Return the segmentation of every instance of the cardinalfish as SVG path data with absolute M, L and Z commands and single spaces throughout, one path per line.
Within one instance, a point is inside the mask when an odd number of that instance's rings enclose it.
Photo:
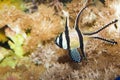
M 65 28 L 64 32 L 63 32 L 58 36 L 56 37 L 55 42 L 56 45 L 63 49 L 68 50 L 68 52 L 71 58 L 74 62 L 81 62 L 83 60 L 87 60 L 85 51 L 84 46 L 84 36 L 88 36 L 89 38 L 93 38 L 105 41 L 113 44 L 117 44 L 117 42 L 112 40 L 110 40 L 97 36 L 91 36 L 96 34 L 98 33 L 109 26 L 110 25 L 117 22 L 119 20 L 115 20 L 111 22 L 99 29 L 93 32 L 89 33 L 82 33 L 80 29 L 79 28 L 78 21 L 79 23 L 79 18 L 82 12 L 89 6 L 91 5 L 88 5 L 86 6 L 82 9 L 80 10 L 75 20 L 75 23 L 73 28 L 72 30 L 69 26 L 69 18 L 67 15 L 66 19 Z

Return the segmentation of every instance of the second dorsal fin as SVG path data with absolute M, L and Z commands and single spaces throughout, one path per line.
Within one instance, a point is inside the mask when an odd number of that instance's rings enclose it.
M 80 10 L 75 20 L 74 28 L 76 29 L 77 26 L 78 28 L 78 24 L 80 16 L 85 9 L 90 6 L 94 4 L 90 4 L 86 6 Z

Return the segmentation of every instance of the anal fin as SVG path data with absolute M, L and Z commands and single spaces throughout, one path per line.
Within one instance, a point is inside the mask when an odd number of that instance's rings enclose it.
M 79 51 L 78 52 L 77 48 L 70 50 L 69 54 L 72 60 L 76 62 L 81 62 L 81 57 Z

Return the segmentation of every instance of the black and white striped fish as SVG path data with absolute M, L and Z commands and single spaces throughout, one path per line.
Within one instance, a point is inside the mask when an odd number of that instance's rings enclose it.
M 80 30 L 78 25 L 79 19 L 80 16 L 83 11 L 84 9 L 85 11 L 85 7 L 86 8 L 90 5 L 86 6 L 81 10 L 80 11 L 77 16 L 75 21 L 74 28 L 72 29 L 70 29 L 69 24 L 69 19 L 67 16 L 65 26 L 65 31 L 60 34 L 60 35 L 56 37 L 55 41 L 56 45 L 60 46 L 59 47 L 69 51 L 69 54 L 72 60 L 76 62 L 81 62 L 81 60 L 86 59 L 87 59 L 86 56 L 84 49 L 84 43 L 83 34 L 84 36 L 86 35 L 88 36 L 96 34 L 106 28 L 110 25 L 117 22 L 117 20 L 115 20 L 106 25 L 100 29 L 94 32 L 90 33 L 82 33 L 81 30 Z M 115 44 L 117 43 L 114 41 L 109 40 L 96 36 L 98 37 L 94 36 L 94 37 L 92 36 L 91 38 L 99 39 L 101 40 Z
M 87 7 L 89 6 L 87 6 L 83 8 L 78 14 L 75 21 L 74 28 L 72 29 L 70 29 L 68 22 L 68 20 L 70 19 L 66 18 L 65 29 L 65 31 L 63 32 L 56 38 L 55 43 L 61 48 L 65 49 L 69 51 L 69 54 L 73 61 L 78 62 L 79 62 L 83 59 L 86 59 L 86 55 L 84 51 L 84 49 L 83 36 L 80 30 L 78 25 L 79 17 L 84 9 Z

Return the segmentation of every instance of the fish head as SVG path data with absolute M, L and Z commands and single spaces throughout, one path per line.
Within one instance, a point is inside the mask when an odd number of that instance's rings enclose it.
M 67 43 L 66 39 L 65 34 L 63 31 L 59 36 L 57 36 L 55 40 L 55 44 L 59 47 L 66 50 L 67 48 Z

